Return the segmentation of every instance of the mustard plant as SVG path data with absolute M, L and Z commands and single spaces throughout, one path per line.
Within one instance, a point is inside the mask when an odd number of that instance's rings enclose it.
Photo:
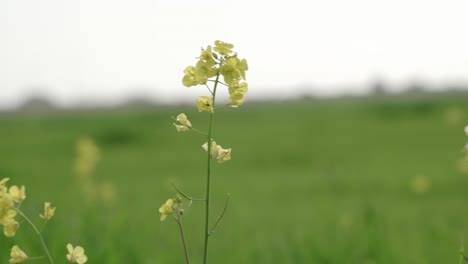
M 28 216 L 20 208 L 22 203 L 26 198 L 25 186 L 17 187 L 19 186 L 14 185 L 8 188 L 7 183 L 10 178 L 3 178 L 0 182 L 0 225 L 3 225 L 4 233 L 5 237 L 14 237 L 20 226 L 19 222 L 16 221 L 16 217 L 19 215 L 32 227 L 40 242 L 45 256 L 29 257 L 18 245 L 14 245 L 11 249 L 9 263 L 20 263 L 31 260 L 43 258 L 47 258 L 50 264 L 55 264 L 54 260 L 51 255 L 46 243 L 42 235 L 42 233 Z M 70 263 L 74 263 L 83 264 L 87 262 L 87 257 L 84 253 L 84 249 L 79 246 L 74 248 L 68 243 L 67 248 L 70 253 L 66 256 Z M 44 211 L 38 216 L 44 220 L 44 225 L 52 219 L 55 214 L 56 208 L 51 206 L 51 202 L 44 202 Z
M 210 226 L 211 217 L 210 213 L 212 172 L 211 171 L 212 162 L 214 159 L 218 163 L 223 163 L 231 159 L 231 148 L 225 148 L 218 144 L 214 139 L 213 131 L 214 121 L 214 115 L 217 110 L 227 106 L 234 107 L 238 107 L 242 105 L 244 101 L 244 97 L 248 90 L 248 85 L 245 81 L 246 77 L 245 73 L 248 69 L 247 61 L 238 57 L 237 53 L 233 51 L 234 45 L 217 40 L 213 46 L 209 45 L 202 49 L 195 66 L 189 66 L 184 69 L 184 75 L 182 79 L 183 85 L 187 87 L 198 86 L 204 86 L 207 90 L 208 96 L 201 96 L 196 99 L 196 106 L 199 112 L 204 112 L 208 113 L 208 127 L 206 132 L 200 130 L 195 128 L 184 113 L 179 114 L 175 119 L 174 125 L 177 131 L 182 132 L 187 132 L 192 131 L 201 134 L 206 137 L 206 141 L 201 147 L 207 152 L 206 181 L 205 197 L 199 199 L 191 197 L 178 188 L 177 186 L 173 185 L 177 193 L 175 197 L 167 200 L 159 209 L 161 216 L 160 220 L 164 221 L 167 216 L 173 216 L 179 227 L 185 255 L 186 263 L 190 263 L 190 260 L 185 239 L 182 223 L 182 216 L 183 214 L 182 201 L 185 197 L 189 202 L 188 207 L 194 201 L 205 202 L 205 215 L 203 261 L 204 264 L 208 263 L 208 253 L 209 239 L 219 225 L 225 214 L 229 203 L 229 194 L 228 194 L 224 208 L 214 223 Z M 229 99 L 223 106 L 216 107 L 217 92 L 220 86 L 224 86 L 229 93 Z

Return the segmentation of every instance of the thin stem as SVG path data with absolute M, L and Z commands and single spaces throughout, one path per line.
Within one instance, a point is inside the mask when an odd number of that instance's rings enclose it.
M 228 192 L 227 196 L 228 194 L 225 205 L 221 214 L 218 218 L 215 224 L 211 230 L 210 230 L 209 234 L 212 235 L 215 231 L 219 224 L 223 218 L 227 210 L 229 203 L 230 199 L 230 195 Z
M 213 95 L 213 93 L 207 84 L 205 82 L 205 85 L 209 92 Z
M 184 252 L 187 264 L 190 264 L 190 262 L 187 248 L 184 234 L 181 217 L 180 209 L 178 209 L 177 212 L 177 223 L 178 223 L 181 235 L 182 243 L 183 241 Z
M 27 261 L 31 260 L 35 260 L 45 258 L 45 256 L 39 256 L 35 257 L 29 257 L 28 256 Z
M 224 108 L 230 105 L 228 104 L 224 104 L 226 105 L 223 105 L 215 109 L 216 110 Z
M 208 144 L 207 155 L 207 182 L 205 208 L 205 229 L 204 250 L 204 254 L 203 263 L 206 264 L 207 262 L 208 247 L 209 231 L 209 225 L 210 203 L 210 197 L 211 175 L 211 149 L 213 120 L 214 114 L 214 110 L 210 115 L 209 125 L 207 139 Z M 213 92 L 213 109 L 215 105 L 216 90 L 219 82 L 219 78 L 220 74 L 218 72 L 215 82 Z
M 218 82 L 220 84 L 224 85 L 228 87 L 229 85 L 223 82 L 219 81 L 211 80 L 207 80 L 210 82 Z
M 208 134 L 204 132 L 199 130 L 192 127 L 191 130 L 192 130 L 199 133 L 203 134 L 203 135 L 207 136 Z
M 34 230 L 38 236 L 42 245 L 43 249 L 47 256 L 51 264 L 54 264 L 54 262 L 51 256 L 44 240 L 40 232 L 32 222 L 22 211 L 17 208 L 16 209 L 16 210 L 31 226 Z
M 191 201 L 205 201 L 205 199 L 199 199 L 191 197 L 186 194 L 182 191 L 173 183 L 171 183 L 171 184 L 177 192 L 187 199 Z

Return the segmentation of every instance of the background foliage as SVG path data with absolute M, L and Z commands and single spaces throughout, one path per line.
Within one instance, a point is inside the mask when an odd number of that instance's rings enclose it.
M 463 160 L 462 149 L 467 140 L 462 128 L 468 124 L 468 96 L 452 96 L 386 97 L 370 99 L 299 100 L 295 102 L 269 103 L 250 102 L 235 111 L 226 109 L 216 113 L 214 137 L 228 147 L 234 145 L 231 162 L 213 167 L 213 220 L 222 209 L 226 192 L 231 193 L 231 203 L 226 216 L 211 241 L 210 263 L 412 263 L 457 263 L 460 238 L 468 239 L 467 221 L 468 217 L 468 166 Z M 207 126 L 206 115 L 200 114 L 193 107 L 177 106 L 126 110 L 40 113 L 6 113 L 0 115 L 0 177 L 11 177 L 11 184 L 25 185 L 28 197 L 21 208 L 31 215 L 39 215 L 45 200 L 57 207 L 56 215 L 45 228 L 45 237 L 55 256 L 65 256 L 67 242 L 84 246 L 91 263 L 182 263 L 184 258 L 176 224 L 170 221 L 159 223 L 158 207 L 169 197 L 173 196 L 171 181 L 193 197 L 202 197 L 205 181 L 205 156 L 201 146 L 206 139 L 198 134 L 176 133 L 170 117 L 184 111 L 195 127 L 202 129 Z M 77 140 L 83 136 L 91 136 L 100 149 L 101 158 L 93 175 L 97 180 L 113 182 L 117 200 L 110 204 L 87 203 L 73 172 Z M 203 204 L 195 203 L 186 212 L 184 222 L 193 262 L 201 261 Z M 27 224 L 23 223 L 15 239 L 0 238 L 0 263 L 7 263 L 9 250 L 16 240 L 30 256 L 41 254 L 40 247 Z

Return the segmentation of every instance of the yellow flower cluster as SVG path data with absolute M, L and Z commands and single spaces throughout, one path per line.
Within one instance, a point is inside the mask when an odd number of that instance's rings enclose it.
M 163 221 L 176 210 L 179 210 L 180 213 L 184 212 L 183 211 L 181 208 L 182 198 L 178 193 L 174 199 L 169 199 L 159 208 L 159 212 L 161 213 L 160 221 Z
M 232 51 L 234 45 L 217 40 L 216 39 L 214 48 L 209 45 L 206 49 L 202 49 L 202 51 L 196 66 L 189 66 L 185 68 L 182 82 L 184 86 L 189 87 L 199 85 L 205 85 L 210 79 L 215 77 L 217 81 L 219 76 L 222 75 L 225 83 L 228 87 L 229 95 L 230 93 L 229 105 L 233 107 L 240 106 L 244 101 L 244 96 L 248 90 L 248 85 L 245 81 L 246 77 L 245 73 L 248 69 L 248 65 L 246 59 L 239 59 L 236 53 Z M 197 99 L 197 106 L 199 111 L 213 112 L 213 103 L 211 98 L 204 96 Z
M 222 163 L 231 159 L 231 148 L 227 149 L 223 149 L 221 145 L 217 145 L 215 141 L 212 141 L 210 152 L 211 158 L 217 159 L 218 163 Z M 202 148 L 206 151 L 208 151 L 208 143 L 206 143 L 202 145 Z
M 13 237 L 19 227 L 19 224 L 14 218 L 17 214 L 15 207 L 15 203 L 21 203 L 26 197 L 25 191 L 25 187 L 18 188 L 16 185 L 12 186 L 8 189 L 6 183 L 10 178 L 5 178 L 0 181 L 0 223 L 4 228 L 4 232 L 5 236 L 9 237 Z

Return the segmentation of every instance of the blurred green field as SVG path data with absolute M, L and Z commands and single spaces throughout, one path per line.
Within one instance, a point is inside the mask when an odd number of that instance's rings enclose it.
M 226 109 L 216 113 L 214 139 L 224 147 L 232 147 L 232 161 L 213 167 L 213 221 L 222 209 L 226 193 L 231 193 L 231 204 L 220 227 L 210 240 L 210 263 L 336 263 L 377 264 L 458 263 L 459 239 L 468 240 L 468 172 L 460 169 L 461 150 L 468 139 L 462 129 L 468 122 L 468 95 L 361 99 L 306 100 L 280 103 L 249 103 L 238 109 Z M 58 263 L 65 263 L 66 243 L 83 245 L 91 263 L 185 263 L 176 223 L 172 221 L 159 222 L 158 208 L 168 198 L 174 195 L 171 182 L 195 197 L 203 197 L 205 185 L 205 153 L 201 147 L 206 138 L 194 133 L 179 133 L 175 131 L 171 117 L 185 111 L 196 128 L 205 129 L 208 115 L 196 112 L 195 106 L 136 110 L 70 112 L 34 114 L 12 113 L 0 115 L 0 178 L 10 177 L 12 184 L 25 185 L 28 197 L 21 207 L 42 225 L 38 216 L 45 200 L 57 207 L 56 215 L 45 228 L 44 233 Z M 94 174 L 95 180 L 112 182 L 117 187 L 117 202 L 112 206 L 89 206 L 85 201 L 73 173 L 76 141 L 86 135 L 92 137 L 100 148 L 102 157 Z M 184 220 L 192 263 L 201 263 L 202 254 L 204 206 L 195 202 L 186 212 Z M 9 250 L 15 242 L 31 256 L 42 255 L 38 241 L 24 220 L 14 239 L 0 238 L 0 263 L 8 263 Z M 45 259 L 34 263 L 47 263 Z

